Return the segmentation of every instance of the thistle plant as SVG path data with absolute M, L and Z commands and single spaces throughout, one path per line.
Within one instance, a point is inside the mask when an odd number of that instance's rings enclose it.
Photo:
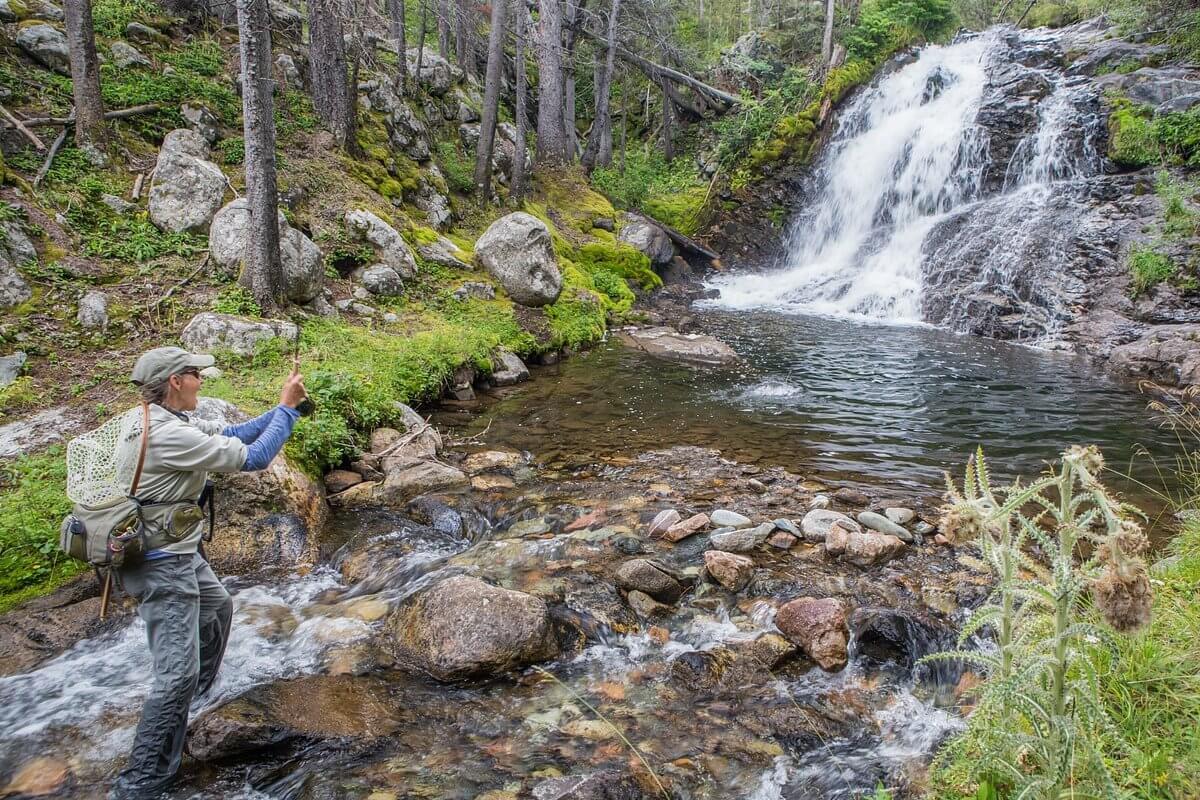
M 1002 489 L 994 488 L 981 449 L 968 463 L 961 491 L 947 476 L 947 501 L 939 527 L 954 542 L 973 542 L 981 555 L 981 566 L 995 574 L 996 583 L 988 599 L 965 623 L 955 651 L 931 655 L 929 660 L 948 659 L 971 663 L 986 674 L 967 731 L 950 749 L 971 754 L 972 782 L 1005 785 L 1013 798 L 1115 797 L 1118 793 L 1101 753 L 1122 743 L 1103 706 L 1093 655 L 1095 646 L 1113 642 L 1114 632 L 1129 633 L 1146 624 L 1150 617 L 1151 590 L 1141 552 L 1146 545 L 1136 509 L 1113 498 L 1098 480 L 1104 461 L 1096 447 L 1068 448 L 1057 466 L 1027 486 L 1018 481 Z M 968 642 L 987 628 L 995 632 L 995 651 L 967 649 Z

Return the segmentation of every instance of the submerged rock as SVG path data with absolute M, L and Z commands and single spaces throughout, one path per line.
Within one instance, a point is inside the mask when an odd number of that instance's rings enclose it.
M 560 650 L 545 602 L 533 596 L 492 586 L 476 578 L 456 576 L 441 581 L 408 601 L 394 613 L 389 622 L 394 653 L 398 661 L 443 681 L 454 681 L 497 674 L 551 658 Z
M 620 331 L 617 335 L 618 340 L 631 347 L 661 358 L 708 366 L 726 365 L 738 362 L 739 357 L 728 345 L 707 334 L 683 334 L 669 327 L 655 327 Z
M 809 597 L 802 597 L 784 604 L 776 615 L 775 624 L 788 640 L 802 648 L 826 672 L 841 670 L 847 663 L 847 650 L 849 638 L 845 608 L 839 601 L 831 598 L 820 599 Z
M 675 603 L 684 591 L 683 585 L 665 570 L 653 562 L 646 559 L 632 559 L 621 564 L 617 569 L 615 576 L 617 585 L 628 591 L 639 591 L 659 601 L 667 603 Z

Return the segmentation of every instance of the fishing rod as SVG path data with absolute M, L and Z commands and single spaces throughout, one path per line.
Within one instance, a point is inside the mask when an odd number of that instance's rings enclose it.
M 296 411 L 303 417 L 311 416 L 316 410 L 316 403 L 308 396 L 306 390 L 306 395 L 296 407 Z M 293 366 L 292 375 L 298 374 L 300 370 L 300 336 L 299 329 L 297 329 L 292 356 Z

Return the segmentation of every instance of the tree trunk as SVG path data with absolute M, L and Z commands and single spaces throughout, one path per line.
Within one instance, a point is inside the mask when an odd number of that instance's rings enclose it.
M 515 34 L 515 97 L 514 110 L 516 131 L 513 163 L 510 184 L 510 199 L 515 202 L 520 202 L 526 191 L 526 145 L 528 118 L 527 99 L 527 80 L 525 50 L 527 23 L 529 15 L 524 0 L 515 0 L 515 18 L 514 22 Z M 508 0 L 494 0 L 501 3 Z
M 611 0 L 607 33 L 607 45 L 601 62 L 601 55 L 597 51 L 597 76 L 594 83 L 595 105 L 595 117 L 592 128 L 592 132 L 582 159 L 583 168 L 589 174 L 596 165 L 608 166 L 612 159 L 612 131 L 610 107 L 611 82 L 615 65 L 616 39 L 620 0 Z
M 468 74 L 474 74 L 472 66 L 468 64 L 471 49 L 468 37 L 467 22 L 467 0 L 456 0 L 454 13 L 455 23 L 455 49 L 456 59 L 460 67 Z
M 249 216 L 247 248 L 239 282 L 249 290 L 263 311 L 269 313 L 286 303 L 286 292 L 280 253 L 280 234 L 278 224 L 278 199 L 275 157 L 275 129 L 273 103 L 273 84 L 268 0 L 237 0 L 237 10 L 243 99 L 245 184 Z
M 626 168 L 627 128 L 628 113 L 627 96 L 626 90 L 628 81 L 627 77 L 621 84 L 621 112 L 622 120 L 621 125 L 620 148 L 620 157 L 619 170 L 621 175 L 624 176 Z
M 822 42 L 822 64 L 824 69 L 828 69 L 832 53 L 832 38 L 834 22 L 835 0 L 826 0 L 824 30 Z
M 576 57 L 577 31 L 576 22 L 580 12 L 586 4 L 586 0 L 566 0 L 564 59 L 563 88 L 563 109 L 564 131 L 569 159 L 573 161 L 578 149 L 578 133 L 576 127 Z
M 356 105 L 355 87 L 351 87 L 348 75 L 342 22 L 334 0 L 308 0 L 310 40 L 310 77 L 314 110 L 338 143 L 349 151 L 355 149 Z
M 662 84 L 662 133 L 664 157 L 669 164 L 674 157 L 673 127 L 672 123 L 673 117 L 672 101 L 667 90 L 667 84 L 665 79 Z
M 405 0 L 387 0 L 389 11 L 390 33 L 397 47 L 398 65 L 396 84 L 397 89 L 402 89 L 407 72 L 406 53 L 405 16 Z
M 539 0 L 539 18 L 536 34 L 536 45 L 539 77 L 537 136 L 537 160 L 539 166 L 560 166 L 570 163 L 571 156 L 565 134 L 563 84 L 562 41 L 562 15 L 561 0 Z
M 450 9 L 449 0 L 438 0 L 438 12 L 437 17 L 438 39 L 439 55 L 444 59 L 449 59 L 449 40 L 450 36 L 449 27 L 449 21 Z
M 484 96 L 481 117 L 480 136 L 477 148 L 474 178 L 476 189 L 481 200 L 486 201 L 490 198 L 491 190 L 492 159 L 499 104 L 504 54 L 503 47 L 506 33 L 505 26 L 507 0 L 492 0 L 491 27 L 489 34 Z
M 64 9 L 75 110 L 75 141 L 77 145 L 90 144 L 103 147 L 106 137 L 106 132 L 92 15 L 91 0 L 65 0 Z
M 430 0 L 421 0 L 420 32 L 417 46 L 416 73 L 415 78 L 419 83 L 423 66 L 424 49 L 427 32 L 427 19 L 428 7 Z

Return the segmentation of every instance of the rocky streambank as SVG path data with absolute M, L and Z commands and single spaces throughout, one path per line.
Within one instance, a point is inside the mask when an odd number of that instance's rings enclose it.
M 404 431 L 377 431 L 363 466 L 377 457 L 382 478 L 343 486 L 326 477 L 334 512 L 326 524 L 311 519 L 295 540 L 294 556 L 251 536 L 272 571 L 240 572 L 236 634 L 222 682 L 193 724 L 182 796 L 222 797 L 244 782 L 269 793 L 290 785 L 296 797 L 400 797 L 409 794 L 509 797 L 724 797 L 763 781 L 787 781 L 832 754 L 864 751 L 888 740 L 892 746 L 851 779 L 869 789 L 879 777 L 896 786 L 916 779 L 933 741 L 955 728 L 954 715 L 938 709 L 959 678 L 915 666 L 918 657 L 953 640 L 958 609 L 979 602 L 988 583 L 954 548 L 937 544 L 932 500 L 868 495 L 790 472 L 730 461 L 711 449 L 680 447 L 574 466 L 541 463 L 535 454 L 450 444 L 418 415 Z M 27 697 L 25 740 L 7 742 L 1 772 L 15 781 L 31 770 L 59 774 L 63 796 L 88 797 L 119 762 L 116 750 L 70 759 L 50 740 L 88 742 L 127 731 L 137 713 L 137 683 L 124 701 L 110 704 L 98 720 L 77 709 L 50 710 Z M 138 651 L 139 633 L 119 629 L 44 666 L 9 660 L 0 695 L 53 685 L 63 669 Z M 274 513 L 303 519 L 307 508 L 325 505 L 319 486 L 277 496 Z M 251 518 L 250 488 L 230 488 L 229 504 Z M 46 657 L 71 644 L 67 635 L 43 646 Z M 897 717 L 922 720 L 920 736 L 898 724 Z

